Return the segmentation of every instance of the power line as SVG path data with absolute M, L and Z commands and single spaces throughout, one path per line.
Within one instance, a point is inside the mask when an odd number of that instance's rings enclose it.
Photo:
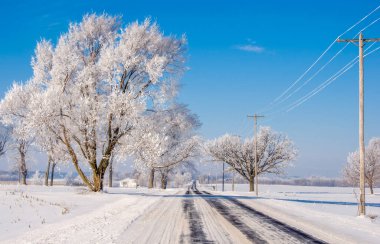
M 280 109 L 277 111 L 273 112 L 268 115 L 268 117 L 272 118 L 276 118 L 281 114 L 283 114 L 289 112 L 302 104 L 311 98 L 316 95 L 328 86 L 334 81 L 354 66 L 358 61 L 358 56 L 357 56 L 345 65 L 334 74 L 327 79 L 318 86 L 308 93 L 295 101 L 288 106 Z M 380 47 L 379 47 L 365 54 L 364 56 L 367 56 L 375 52 L 380 49 Z M 365 49 L 365 53 L 366 52 L 376 43 L 373 43 Z
M 316 95 L 327 87 L 334 81 L 350 69 L 357 63 L 358 63 L 358 57 L 355 57 L 354 59 L 349 62 L 344 66 L 337 72 L 326 80 L 321 84 L 313 90 L 306 95 L 294 102 L 286 108 L 283 108 L 277 111 L 271 113 L 267 115 L 264 119 L 267 123 L 274 120 L 283 115 L 291 111 L 300 106 L 308 100 L 312 98 L 312 97 Z M 368 56 L 377 51 L 380 49 L 380 47 L 378 47 L 368 53 L 365 54 L 364 57 Z M 373 42 L 365 51 L 366 51 L 375 44 Z
M 359 24 L 370 16 L 380 8 L 380 5 L 377 7 L 368 14 L 361 19 L 345 31 L 336 38 L 327 48 L 314 62 L 300 77 L 296 80 L 282 93 L 277 97 L 262 110 L 264 110 L 268 108 L 270 109 L 272 107 L 277 104 L 282 102 L 283 101 L 287 100 L 288 99 L 283 100 L 282 99 L 297 83 L 303 79 L 306 75 L 324 56 L 332 47 L 340 37 L 347 33 L 357 26 Z M 380 18 L 379 18 L 363 29 L 365 29 L 369 27 L 378 21 Z M 280 98 L 281 100 L 279 103 Z M 333 60 L 329 61 L 330 62 Z
M 322 90 L 329 85 L 339 77 L 353 66 L 355 63 L 346 70 L 344 70 L 345 68 L 351 64 L 351 62 L 355 62 L 353 60 L 350 62 L 340 70 L 334 75 L 307 94 L 291 104 L 286 112 L 293 110 L 296 107 L 298 107 L 297 103 L 306 98 L 310 95 L 312 96 L 317 95 L 314 92 L 319 89 L 322 85 L 324 87 L 320 90 Z M 349 43 L 348 43 L 341 49 L 323 66 L 310 78 L 294 91 L 281 101 L 281 103 L 288 99 L 297 92 L 310 81 L 318 74 L 330 63 L 346 48 Z M 355 38 L 363 31 L 365 30 L 380 20 L 380 18 L 378 18 L 360 30 L 354 37 Z M 376 43 L 372 43 L 365 51 L 366 51 Z M 325 83 L 328 83 L 325 87 L 324 85 Z M 342 71 L 343 70 L 342 74 L 338 74 Z M 301 102 L 302 105 L 305 102 Z M 294 105 L 297 105 L 294 108 L 293 107 Z M 275 114 L 277 112 L 275 112 L 271 114 Z M 327 82 L 331 81 L 330 83 Z M 278 105 L 280 104 L 279 102 Z
M 324 68 L 330 64 L 348 45 L 348 42 L 344 47 L 337 52 L 331 59 L 316 72 L 307 80 L 300 86 L 295 90 L 292 92 L 287 96 L 280 101 L 279 100 L 279 104 L 280 104 L 285 101 L 289 99 L 290 97 L 296 93 L 306 85 L 322 71 L 324 70 Z
M 252 128 L 246 120 L 246 125 L 243 132 L 242 131 L 242 136 L 246 138 L 250 138 L 249 137 L 252 133 Z
M 343 50 L 347 47 L 349 43 L 347 43 L 344 47 L 339 50 L 332 58 L 317 71 L 307 80 L 300 86 L 295 90 L 289 94 L 284 98 L 279 101 L 276 105 L 278 105 L 284 102 L 290 98 L 290 97 L 296 93 L 306 85 L 313 79 L 329 64 L 338 56 L 342 53 Z M 373 21 L 369 24 L 360 30 L 354 37 L 355 38 L 362 32 L 380 20 L 380 18 L 377 18 L 377 19 Z
M 295 102 L 290 105 L 286 112 L 288 112 L 292 110 L 301 105 L 323 90 L 327 87 L 334 81 L 354 66 L 359 61 L 359 57 L 356 57 L 348 63 L 342 68 L 332 76 L 326 80 L 313 90 L 306 95 L 299 99 Z M 380 47 L 377 47 L 377 48 L 366 54 L 363 56 L 365 57 L 375 52 L 380 49 Z M 373 43 L 365 50 L 367 50 L 375 44 Z
M 243 117 L 241 117 L 241 121 L 240 119 L 237 129 L 237 134 L 240 135 L 242 134 L 243 130 L 246 126 L 247 123 L 245 118 Z

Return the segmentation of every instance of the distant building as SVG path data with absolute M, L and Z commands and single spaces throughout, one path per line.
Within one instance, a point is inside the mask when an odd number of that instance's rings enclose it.
M 131 188 L 135 188 L 137 187 L 137 183 L 136 179 L 128 178 L 124 179 L 119 181 L 120 187 Z

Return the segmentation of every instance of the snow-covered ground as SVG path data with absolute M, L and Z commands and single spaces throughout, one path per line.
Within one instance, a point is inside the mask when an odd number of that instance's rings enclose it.
M 177 189 L 160 190 L 113 188 L 108 189 L 103 193 L 92 193 L 81 187 L 56 186 L 52 187 L 36 186 L 0 185 L 0 243 L 123 243 L 158 240 L 164 243 L 183 241 L 191 234 L 188 209 L 193 211 L 192 218 L 196 217 L 203 221 L 203 233 L 206 239 L 218 242 L 244 242 L 244 235 L 211 206 L 208 195 L 185 195 L 185 190 Z M 352 188 L 267 185 L 260 186 L 260 198 L 256 198 L 254 193 L 247 192 L 248 185 L 236 185 L 236 191 L 231 191 L 231 185 L 225 185 L 226 192 L 213 191 L 206 184 L 199 188 L 220 196 L 220 204 L 233 209 L 238 206 L 222 198 L 232 197 L 252 208 L 323 240 L 333 243 L 378 243 L 380 236 L 380 194 L 367 195 L 367 214 L 373 218 L 357 217 L 356 198 Z M 250 224 L 250 219 L 241 219 Z M 217 190 L 222 189 L 219 184 Z M 379 188 L 374 192 L 380 192 Z
M 241 201 L 265 213 L 282 221 L 304 230 L 309 233 L 322 237 L 327 240 L 338 243 L 346 242 L 363 243 L 379 243 L 380 237 L 380 188 L 375 189 L 375 194 L 370 195 L 368 190 L 366 197 L 367 207 L 366 209 L 368 217 L 357 217 L 357 199 L 359 192 L 358 188 L 342 187 L 325 187 L 303 186 L 281 185 L 260 185 L 259 192 L 259 199 L 255 200 L 255 193 L 248 193 L 248 184 L 235 184 L 235 191 L 231 191 L 232 187 L 231 184 L 225 184 L 225 192 L 221 192 L 222 187 L 219 183 L 216 187 L 217 191 L 213 191 L 214 194 L 242 196 Z M 212 189 L 211 184 L 209 186 L 204 188 Z
M 66 243 L 73 241 L 77 243 L 109 243 L 123 232 L 125 227 L 160 199 L 162 195 L 174 194 L 179 190 L 170 190 L 162 191 L 158 190 L 115 188 L 106 189 L 107 193 L 90 193 L 83 187 L 56 186 L 52 187 L 36 186 L 0 185 L 0 243 Z

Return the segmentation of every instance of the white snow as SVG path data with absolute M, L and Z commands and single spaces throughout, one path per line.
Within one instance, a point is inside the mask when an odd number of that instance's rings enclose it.
M 107 193 L 92 193 L 81 187 L 53 186 L 55 187 L 7 185 L 0 185 L 0 211 L 2 215 L 0 221 L 0 243 L 67 243 L 71 242 L 80 243 L 109 243 L 123 232 L 130 223 L 160 199 L 162 195 L 175 194 L 178 190 L 169 190 L 163 191 L 157 190 L 114 188 L 106 189 Z
M 106 188 L 105 193 L 95 193 L 89 192 L 83 187 L 56 186 L 50 187 L 38 186 L 0 185 L 0 243 L 116 243 L 129 240 L 142 241 L 138 233 L 143 233 L 149 230 L 148 240 L 158 239 L 175 241 L 180 231 L 186 234 L 187 223 L 184 217 L 181 203 L 183 190 L 179 189 L 160 190 L 156 189 L 150 190 L 143 188 L 136 189 L 118 188 Z M 217 195 L 235 196 L 244 203 L 279 220 L 331 243 L 377 243 L 380 238 L 380 200 L 380 194 L 367 195 L 367 202 L 375 205 L 367 208 L 367 214 L 375 219 L 357 217 L 357 205 L 346 205 L 357 202 L 352 188 L 334 187 L 321 187 L 270 185 L 260 185 L 260 198 L 256 199 L 254 193 L 247 192 L 249 185 L 237 185 L 236 189 L 241 191 L 231 192 L 212 191 L 206 186 L 202 187 Z M 208 206 L 202 198 L 195 197 L 195 205 L 205 225 L 204 230 L 207 235 L 218 241 L 223 241 L 223 233 L 230 233 L 229 238 L 239 238 L 239 231 L 229 227 L 228 221 L 223 221 L 223 217 L 216 214 Z M 164 196 L 177 194 L 182 193 L 170 198 Z M 154 232 L 160 230 L 165 236 Z M 226 189 L 230 190 L 231 185 L 226 185 Z M 218 191 L 222 187 L 218 184 Z M 374 191 L 379 192 L 380 188 Z
M 225 184 L 225 192 L 221 192 L 222 186 L 218 183 L 217 190 L 212 193 L 226 195 L 243 196 L 239 200 L 253 207 L 258 210 L 284 222 L 329 241 L 333 243 L 340 243 L 344 242 L 353 243 L 378 243 L 380 239 L 380 188 L 375 189 L 375 194 L 371 195 L 367 191 L 366 198 L 366 202 L 372 206 L 367 206 L 367 217 L 357 217 L 357 199 L 359 192 L 357 188 L 343 187 L 325 187 L 303 186 L 281 185 L 259 185 L 259 199 L 255 199 L 255 193 L 248 192 L 249 186 L 246 184 L 235 184 L 235 191 L 231 191 L 232 187 L 231 184 Z M 203 186 L 209 189 L 212 187 Z

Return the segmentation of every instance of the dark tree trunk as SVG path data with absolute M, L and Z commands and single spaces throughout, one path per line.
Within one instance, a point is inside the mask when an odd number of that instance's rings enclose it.
M 101 160 L 98 170 L 96 171 L 97 173 L 94 178 L 94 184 L 95 190 L 93 190 L 97 192 L 99 191 L 103 191 L 104 185 L 104 179 L 105 173 L 107 168 L 111 162 L 110 157 L 111 157 L 109 154 L 108 156 Z
M 26 180 L 27 176 L 27 170 L 25 169 L 26 170 L 22 170 L 21 173 L 21 184 L 26 185 L 27 184 Z
M 89 150 L 90 158 L 88 162 L 92 171 L 92 181 L 87 177 L 80 167 L 78 158 L 74 149 L 70 143 L 70 139 L 67 134 L 67 129 L 63 126 L 63 141 L 66 146 L 72 162 L 75 168 L 82 180 L 88 187 L 91 191 L 96 192 L 102 191 L 103 189 L 104 176 L 107 168 L 109 165 L 112 152 L 118 141 L 120 137 L 118 128 L 111 130 L 112 115 L 109 120 L 108 139 L 108 144 L 103 153 L 103 156 L 98 165 L 97 163 L 96 152 L 96 142 L 94 141 L 91 142 L 91 147 Z
M 103 186 L 104 178 L 104 174 L 101 174 L 100 177 L 99 187 L 99 191 L 103 191 L 103 190 L 104 184 Z
M 20 152 L 20 168 L 21 180 L 21 184 L 26 185 L 27 171 L 25 159 L 25 154 L 21 149 Z
M 104 186 L 103 182 L 104 184 L 104 178 L 105 172 L 101 172 L 99 176 L 100 180 L 99 185 L 99 191 L 103 191 Z
M 45 186 L 48 186 L 49 185 L 48 182 L 50 169 L 51 161 L 50 157 L 49 156 L 48 161 L 47 168 L 45 174 Z
M 54 171 L 56 164 L 54 161 L 52 165 L 51 175 L 50 182 L 50 186 L 53 186 L 54 176 Z
M 253 192 L 255 188 L 254 185 L 254 177 L 252 176 L 250 176 L 249 183 L 249 188 L 250 186 L 249 191 L 252 192 Z
M 167 173 L 163 172 L 162 174 L 161 172 L 161 189 L 166 189 L 167 187 L 168 180 L 168 176 Z
M 148 184 L 148 188 L 153 188 L 154 186 L 154 178 L 155 170 L 153 167 L 150 171 L 150 174 Z
M 368 183 L 368 185 L 370 189 L 370 194 L 374 194 L 373 187 L 373 182 L 369 180 Z

